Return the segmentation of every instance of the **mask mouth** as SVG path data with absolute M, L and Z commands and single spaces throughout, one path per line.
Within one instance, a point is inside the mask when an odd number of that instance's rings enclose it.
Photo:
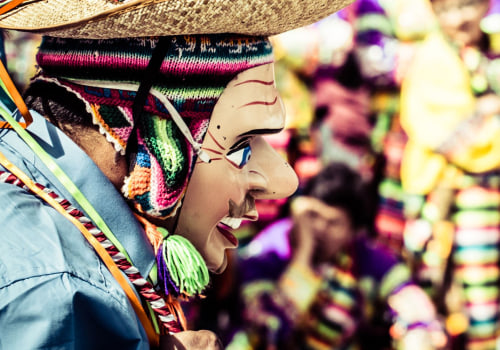
M 232 234 L 231 230 L 237 229 L 241 226 L 242 219 L 235 218 L 229 217 L 224 217 L 217 225 L 217 230 L 235 247 L 239 246 L 238 245 L 238 239 Z
M 237 229 L 241 226 L 242 220 L 241 218 L 237 218 L 226 216 L 219 222 L 232 229 Z

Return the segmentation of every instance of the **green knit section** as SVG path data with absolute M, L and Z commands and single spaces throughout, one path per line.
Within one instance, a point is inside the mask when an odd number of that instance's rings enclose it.
M 124 117 L 122 112 L 120 111 L 118 107 L 114 106 L 101 105 L 99 108 L 99 112 L 103 119 L 109 127 L 114 128 L 130 127 L 131 126 L 128 120 Z
M 272 293 L 275 289 L 275 284 L 269 280 L 264 279 L 262 280 L 258 280 L 247 283 L 243 285 L 242 292 L 244 299 L 250 300 L 259 297 L 260 294 L 267 293 Z
M 495 334 L 496 326 L 497 325 L 493 322 L 486 322 L 482 323 L 478 323 L 472 324 L 469 327 L 467 332 L 469 336 L 478 337 L 487 337 L 491 336 Z
M 394 35 L 392 25 L 390 21 L 384 16 L 379 14 L 369 14 L 362 16 L 357 20 L 356 25 L 357 32 L 361 32 L 371 30 L 376 30 L 388 36 Z
M 497 249 L 490 248 L 489 249 L 487 245 L 482 247 L 469 247 L 466 249 L 462 249 L 458 250 L 454 253 L 453 258 L 454 262 L 458 264 L 483 264 L 496 263 L 499 258 L 499 253 Z
M 477 287 L 469 287 L 465 288 L 464 293 L 466 296 L 467 300 L 473 300 L 476 302 L 485 302 L 494 300 L 498 296 L 499 288 L 495 286 L 479 286 Z
M 315 329 L 314 330 L 323 340 L 332 341 L 338 339 L 340 335 L 339 331 L 325 323 L 319 322 L 318 322 Z
M 380 195 L 386 198 L 391 198 L 395 200 L 402 201 L 404 200 L 404 193 L 402 189 L 401 185 L 398 181 L 390 179 L 385 179 L 380 183 L 379 187 L 379 191 Z
M 351 309 L 355 303 L 356 301 L 353 296 L 351 290 L 347 291 L 345 290 L 339 289 L 337 290 L 331 290 L 328 292 L 330 299 L 335 300 L 336 304 L 344 308 L 345 309 Z
M 201 87 L 193 86 L 157 86 L 159 85 L 153 87 L 158 91 L 171 98 L 174 105 L 178 100 L 183 102 L 188 99 L 193 99 L 194 95 L 199 99 L 218 99 L 222 93 L 225 89 L 225 86 L 199 86 Z
M 168 187 L 175 188 L 179 188 L 178 184 L 184 180 L 189 167 L 189 163 L 185 156 L 187 152 L 185 140 L 179 129 L 175 124 L 172 119 L 165 119 L 154 115 L 150 115 L 146 118 L 142 118 L 144 127 L 143 131 L 145 135 L 143 136 L 149 150 L 158 161 L 164 173 L 165 181 Z

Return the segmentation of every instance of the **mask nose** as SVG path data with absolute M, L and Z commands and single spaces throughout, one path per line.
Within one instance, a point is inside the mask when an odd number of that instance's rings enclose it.
M 256 137 L 252 143 L 252 155 L 249 162 L 249 188 L 253 197 L 257 199 L 278 199 L 290 196 L 294 193 L 298 186 L 298 177 L 293 169 L 277 151 L 273 149 L 263 137 Z

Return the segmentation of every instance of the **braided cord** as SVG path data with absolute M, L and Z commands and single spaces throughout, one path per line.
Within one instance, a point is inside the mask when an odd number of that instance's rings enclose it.
M 72 206 L 70 202 L 65 199 L 61 198 L 51 190 L 35 182 L 36 186 L 56 201 L 70 215 L 81 223 L 104 248 L 118 268 L 125 273 L 127 277 L 158 317 L 163 326 L 163 331 L 170 333 L 175 333 L 180 332 L 182 328 L 174 315 L 180 310 L 167 304 L 163 298 L 157 293 L 152 285 L 145 279 L 141 275 L 137 268 L 130 263 L 125 257 L 99 229 L 80 211 L 76 208 Z M 3 182 L 12 184 L 37 194 L 38 190 L 30 188 L 16 176 L 8 172 L 0 171 L 0 182 Z
M 97 226 L 113 244 L 125 257 L 130 263 L 131 261 L 126 251 L 119 241 L 114 235 L 100 215 L 94 208 L 88 200 L 68 176 L 51 157 L 37 142 L 5 109 L 0 106 L 0 114 L 3 119 L 7 121 L 10 125 L 19 135 L 42 161 L 56 177 L 82 208 Z

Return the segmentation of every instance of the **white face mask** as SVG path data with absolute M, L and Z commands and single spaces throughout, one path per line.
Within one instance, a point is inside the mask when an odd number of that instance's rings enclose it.
M 254 199 L 264 198 L 268 199 L 281 198 L 291 195 L 298 185 L 297 177 L 289 165 L 264 139 L 263 135 L 278 132 L 284 128 L 285 122 L 284 107 L 274 84 L 274 72 L 272 64 L 266 64 L 242 72 L 229 83 L 217 103 L 211 117 L 208 131 L 201 148 L 212 160 L 208 163 L 198 160 L 187 188 L 175 233 L 185 236 L 201 253 L 211 271 L 222 272 L 226 265 L 225 250 L 237 247 L 237 240 L 230 231 L 238 227 L 242 220 L 256 220 L 258 215 L 255 209 Z

